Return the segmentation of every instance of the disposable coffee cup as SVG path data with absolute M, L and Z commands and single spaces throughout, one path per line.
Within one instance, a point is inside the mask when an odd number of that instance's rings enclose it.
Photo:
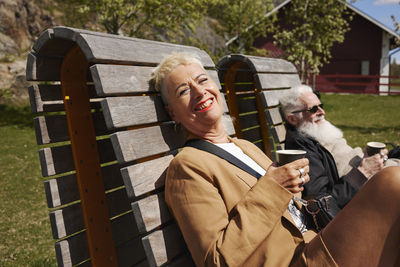
M 305 157 L 306 153 L 306 151 L 302 150 L 278 150 L 276 151 L 277 161 L 278 165 L 281 166 L 291 162 Z
M 383 143 L 379 142 L 368 142 L 367 144 L 366 151 L 368 156 L 372 156 L 381 152 L 381 150 L 385 148 L 387 146 Z

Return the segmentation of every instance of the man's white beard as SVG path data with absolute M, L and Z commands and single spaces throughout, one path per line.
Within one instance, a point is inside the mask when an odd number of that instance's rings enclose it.
M 343 137 L 343 132 L 328 121 L 321 117 L 315 118 L 313 122 L 304 121 L 298 128 L 298 131 L 308 137 L 310 137 L 321 143 L 324 146 L 329 144 L 335 142 L 335 140 Z M 315 123 L 316 120 L 322 120 L 319 124 Z

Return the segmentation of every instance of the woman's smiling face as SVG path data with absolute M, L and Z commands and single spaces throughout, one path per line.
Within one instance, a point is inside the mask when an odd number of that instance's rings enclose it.
M 166 108 L 172 118 L 175 122 L 180 123 L 185 127 L 187 131 L 199 136 L 211 130 L 216 124 L 220 122 L 222 114 L 222 105 L 221 96 L 217 85 L 208 75 L 206 71 L 197 64 L 193 63 L 186 65 L 180 65 L 171 71 L 164 79 L 164 84 L 168 92 L 168 99 L 169 103 Z

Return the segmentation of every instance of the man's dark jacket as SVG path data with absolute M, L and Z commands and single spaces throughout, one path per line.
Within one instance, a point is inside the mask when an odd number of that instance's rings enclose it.
M 355 188 L 347 181 L 346 176 L 339 178 L 335 162 L 333 157 L 328 150 L 327 150 L 315 140 L 305 136 L 296 130 L 294 127 L 287 124 L 285 149 L 298 149 L 307 151 L 306 157 L 309 159 L 309 163 L 310 171 L 309 170 L 310 181 L 304 185 L 303 198 L 307 199 L 316 197 L 322 194 L 330 194 L 336 201 L 339 208 L 343 208 L 354 196 L 357 192 L 357 189 Z

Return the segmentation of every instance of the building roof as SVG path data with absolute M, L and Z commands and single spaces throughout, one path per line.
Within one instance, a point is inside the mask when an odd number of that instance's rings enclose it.
M 360 10 L 349 3 L 346 3 L 348 8 L 350 9 L 359 15 L 363 17 L 376 25 L 381 28 L 385 31 L 390 34 L 394 37 L 398 39 L 400 39 L 400 37 L 396 32 L 389 28 L 385 25 L 375 19 L 364 13 Z
M 399 39 L 400 41 L 400 36 L 394 31 L 378 21 L 366 14 L 349 3 L 345 2 L 347 7 L 357 14 L 361 16 L 377 26 L 391 35 L 395 38 Z M 293 0 L 286 0 L 277 6 L 272 10 L 264 15 L 264 18 L 268 17 L 272 14 L 273 14 L 292 1 Z M 239 37 L 235 36 L 225 43 L 226 47 L 227 46 L 233 42 Z M 249 27 L 244 30 L 247 31 L 253 27 L 254 26 L 249 26 Z M 343 3 L 343 1 L 341 0 L 337 0 L 339 1 Z

